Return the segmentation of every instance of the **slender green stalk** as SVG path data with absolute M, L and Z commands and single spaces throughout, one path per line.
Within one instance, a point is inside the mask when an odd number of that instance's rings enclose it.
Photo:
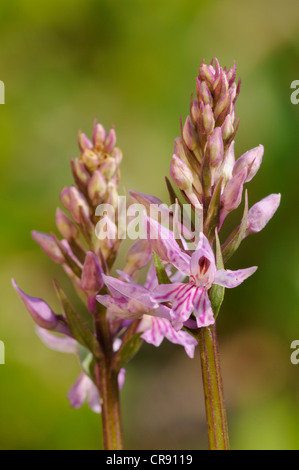
M 200 329 L 198 337 L 200 352 L 202 372 L 204 391 L 205 397 L 206 415 L 208 428 L 209 446 L 210 450 L 229 450 L 229 446 L 228 429 L 222 381 L 219 356 L 218 344 L 215 325 Z
M 103 361 L 96 366 L 96 378 L 100 392 L 102 409 L 102 414 L 103 445 L 105 450 L 123 450 L 124 446 L 120 403 L 120 398 L 118 382 L 118 374 L 110 368 L 106 362 Z

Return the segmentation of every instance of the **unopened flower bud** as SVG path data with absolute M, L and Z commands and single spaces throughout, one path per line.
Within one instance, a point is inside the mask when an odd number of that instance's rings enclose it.
M 78 141 L 79 147 L 82 152 L 87 149 L 92 149 L 92 144 L 85 134 L 80 131 L 79 130 Z
M 57 208 L 56 213 L 56 225 L 62 236 L 68 240 L 76 238 L 78 235 L 78 228 L 63 211 L 59 208 Z
M 105 161 L 101 164 L 100 168 L 99 168 L 101 172 L 105 177 L 107 181 L 108 181 L 112 178 L 116 171 L 117 167 L 117 165 L 115 159 L 112 157 L 107 157 Z
M 192 150 L 196 149 L 198 142 L 195 129 L 192 123 L 190 116 L 188 115 L 185 122 L 183 129 L 183 137 L 186 144 L 189 149 Z
M 261 231 L 266 225 L 273 216 L 277 209 L 280 203 L 281 195 L 279 194 L 271 194 L 260 201 L 251 207 L 248 213 L 247 222 L 247 227 L 244 238 L 249 235 Z
M 96 122 L 95 123 L 93 133 L 93 141 L 94 149 L 97 151 L 102 151 L 104 147 L 104 143 L 106 138 L 106 132 L 104 126 Z
M 208 104 L 206 104 L 203 109 L 203 115 L 202 113 L 203 119 L 203 126 L 206 134 L 208 135 L 212 133 L 215 126 L 215 121 L 213 112 L 211 106 Z
M 173 154 L 170 169 L 170 175 L 173 181 L 178 188 L 184 191 L 187 191 L 191 189 L 193 180 L 193 175 L 190 169 L 177 155 Z
M 232 179 L 232 172 L 235 164 L 234 145 L 234 141 L 232 141 L 230 145 L 226 151 L 224 157 L 224 162 L 221 171 L 221 175 L 223 178 L 224 184 L 226 184 L 228 180 Z
M 191 116 L 193 123 L 198 123 L 200 118 L 200 111 L 199 104 L 197 99 L 196 99 L 192 102 L 191 109 Z
M 85 149 L 81 157 L 83 162 L 90 172 L 92 172 L 92 173 L 98 168 L 99 164 L 99 159 L 97 155 L 91 150 L 89 149 Z
M 232 115 L 230 114 L 228 114 L 225 119 L 221 127 L 222 133 L 222 137 L 224 141 L 228 140 L 232 135 L 234 131 Z
M 202 102 L 211 106 L 213 106 L 213 98 L 210 90 L 209 87 L 205 81 L 202 81 L 197 78 L 196 81 L 196 87 L 197 95 L 199 102 Z
M 61 201 L 66 209 L 70 211 L 73 218 L 77 223 L 81 223 L 81 209 L 88 218 L 89 214 L 89 207 L 85 198 L 83 194 L 75 187 L 71 186 L 63 189 L 61 193 Z
M 73 175 L 75 180 L 78 184 L 82 184 L 85 186 L 88 182 L 90 178 L 90 175 L 83 162 L 77 158 L 71 160 L 71 164 Z
M 95 294 L 101 290 L 104 284 L 103 277 L 103 270 L 101 265 L 97 257 L 93 252 L 89 251 L 86 256 L 82 272 L 81 281 L 80 285 L 83 290 L 91 294 Z
M 32 297 L 24 293 L 18 286 L 15 280 L 12 278 L 12 283 L 14 288 L 17 292 L 34 321 L 37 325 L 45 329 L 57 331 L 58 332 L 67 334 L 68 330 L 61 317 L 55 314 L 46 302 L 39 298 Z
M 216 127 L 213 132 L 208 138 L 207 145 L 207 153 L 209 157 L 209 162 L 212 167 L 216 167 L 222 162 L 223 158 L 223 151 L 224 153 L 221 128 L 220 127 Z
M 204 63 L 202 63 L 200 67 L 199 76 L 200 79 L 209 82 L 211 85 L 214 81 L 215 77 L 215 71 L 213 67 L 211 66 L 209 66 Z
M 47 234 L 35 231 L 32 231 L 32 237 L 40 246 L 45 253 L 55 262 L 60 264 L 64 262 L 64 258 L 55 241 L 52 236 Z
M 228 70 L 226 74 L 229 85 L 231 87 L 234 82 L 236 74 L 236 64 L 234 61 L 234 66 Z
M 96 170 L 93 174 L 88 185 L 88 194 L 90 199 L 93 204 L 93 205 L 97 205 L 101 203 L 104 199 L 106 194 L 107 189 L 107 185 L 106 180 L 103 174 L 98 170 Z
M 249 182 L 256 174 L 259 169 L 261 164 L 264 151 L 264 146 L 260 145 L 243 154 L 236 162 L 233 169 L 233 177 L 243 168 L 247 168 L 247 177 L 245 182 Z
M 235 209 L 239 206 L 241 202 L 243 189 L 243 185 L 246 179 L 247 173 L 247 169 L 243 168 L 240 172 L 231 178 L 228 182 L 221 197 L 222 206 L 228 213 Z
M 231 95 L 231 91 L 228 91 L 227 93 L 223 95 L 217 103 L 214 112 L 216 122 L 220 125 L 222 125 L 224 121 L 227 114 L 230 113 L 231 106 L 232 102 Z
M 114 147 L 116 143 L 116 137 L 115 130 L 112 128 L 111 128 L 105 140 L 105 149 L 107 153 L 110 153 Z

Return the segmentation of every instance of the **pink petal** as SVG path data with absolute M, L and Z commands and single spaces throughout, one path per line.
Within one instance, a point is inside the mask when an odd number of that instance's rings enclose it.
M 198 328 L 205 327 L 215 323 L 215 319 L 214 321 L 213 313 L 209 297 L 206 289 L 202 289 L 198 288 L 196 295 L 194 299 L 194 312 L 196 319 Z
M 153 298 L 158 302 L 165 302 L 172 301 L 179 289 L 180 289 L 188 285 L 189 284 L 185 284 L 177 282 L 178 283 L 166 284 L 161 284 L 156 287 L 152 292 Z
M 81 277 L 81 288 L 89 293 L 95 293 L 101 290 L 104 284 L 103 277 L 103 270 L 98 258 L 93 252 L 89 251 L 86 256 Z
M 214 283 L 222 286 L 228 288 L 233 288 L 239 285 L 245 280 L 253 274 L 257 269 L 257 267 L 249 267 L 251 268 L 247 268 L 234 271 L 221 269 L 216 272 L 215 280 Z
M 178 330 L 182 328 L 184 321 L 188 320 L 194 308 L 194 296 L 198 290 L 192 284 L 188 283 L 183 285 L 183 287 L 178 290 L 173 300 L 172 305 L 171 318 L 172 324 L 175 330 Z
M 174 237 L 173 232 L 163 226 L 153 219 L 148 217 L 144 217 L 144 224 L 147 237 L 151 244 L 153 249 L 163 261 L 166 261 L 174 266 L 186 275 L 190 275 L 190 258 L 187 254 L 182 251 Z
M 87 399 L 90 407 L 95 413 L 101 413 L 101 406 L 99 398 L 98 391 L 96 387 L 92 381 L 86 374 L 82 372 L 75 383 L 69 391 L 68 396 L 70 403 L 73 408 L 80 408 Z
M 113 290 L 127 297 L 135 300 L 141 303 L 145 306 L 149 308 L 155 308 L 158 306 L 151 295 L 151 293 L 144 287 L 140 285 L 132 283 L 127 283 L 119 280 L 110 276 L 103 275 L 104 281 L 108 288 Z
M 36 329 L 37 334 L 42 341 L 47 346 L 51 349 L 61 352 L 68 353 L 72 353 L 77 354 L 78 350 L 77 342 L 73 338 L 54 335 L 43 328 L 37 326 Z

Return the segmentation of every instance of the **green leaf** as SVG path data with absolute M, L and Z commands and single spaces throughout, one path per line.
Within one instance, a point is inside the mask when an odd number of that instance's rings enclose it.
M 54 281 L 55 288 L 63 310 L 66 317 L 68 326 L 70 331 L 72 335 L 79 343 L 90 351 L 97 360 L 102 359 L 103 355 L 98 342 L 94 335 L 90 329 L 77 312 L 72 307 L 63 291 L 60 287 L 56 281 Z
M 120 348 L 116 353 L 113 359 L 112 364 L 112 369 L 118 372 L 123 365 L 130 361 L 135 355 L 139 350 L 144 340 L 141 337 L 142 332 L 139 332 L 130 337 Z
M 221 306 L 224 298 L 225 288 L 214 283 L 210 290 L 209 295 L 210 300 L 215 320 L 218 315 Z M 218 270 L 224 268 L 224 265 L 222 256 L 220 243 L 218 233 L 216 229 L 215 230 L 216 252 L 216 266 Z
M 166 272 L 163 264 L 161 260 L 157 254 L 153 251 L 153 255 L 156 271 L 159 285 L 160 284 L 171 284 L 171 282 Z
M 248 207 L 248 194 L 246 189 L 245 196 L 245 203 L 243 215 L 241 223 L 230 235 L 222 246 L 222 255 L 225 264 L 236 251 L 239 247 L 242 241 L 247 227 Z

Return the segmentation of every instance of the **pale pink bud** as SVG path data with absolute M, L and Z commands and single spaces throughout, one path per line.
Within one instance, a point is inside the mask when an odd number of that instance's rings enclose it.
M 88 185 L 88 194 L 91 201 L 95 206 L 103 201 L 106 194 L 107 186 L 106 180 L 103 174 L 98 170 L 96 170 L 93 174 Z
M 89 207 L 85 198 L 83 194 L 75 187 L 71 186 L 63 189 L 61 193 L 61 200 L 66 209 L 70 211 L 73 218 L 77 223 L 81 223 L 81 209 L 88 218 L 89 214 Z
M 281 194 L 271 194 L 260 201 L 251 207 L 248 213 L 247 223 L 247 227 L 244 238 L 249 235 L 261 231 L 266 225 L 273 216 L 279 206 L 281 198 Z
M 247 169 L 243 168 L 239 173 L 229 180 L 227 184 L 221 197 L 221 202 L 224 209 L 229 212 L 237 208 L 240 204 L 242 199 L 243 185 L 245 181 L 247 174 Z
M 39 244 L 42 249 L 54 262 L 59 263 L 64 263 L 64 258 L 53 237 L 50 235 L 43 233 L 35 231 L 32 231 L 32 238 Z
M 234 145 L 234 141 L 232 141 L 230 145 L 226 151 L 224 157 L 224 161 L 223 165 L 221 169 L 221 175 L 223 178 L 225 183 L 232 178 L 232 172 L 235 164 Z
M 224 141 L 225 141 L 230 138 L 234 131 L 233 120 L 233 118 L 231 114 L 228 114 L 225 119 L 221 127 L 222 133 L 222 137 Z
M 173 181 L 178 188 L 184 191 L 191 189 L 193 181 L 193 175 L 190 169 L 177 155 L 173 154 L 170 169 L 170 175 Z
M 98 168 L 99 164 L 99 159 L 97 155 L 91 150 L 89 149 L 85 149 L 81 157 L 83 162 L 90 172 L 93 172 Z
M 100 124 L 95 121 L 95 123 L 93 133 L 93 144 L 96 151 L 100 151 L 103 149 L 105 140 L 106 138 L 106 132 L 104 127 Z
M 224 122 L 226 115 L 230 112 L 232 101 L 231 96 L 231 92 L 229 91 L 221 97 L 219 101 L 217 103 L 214 111 L 216 123 L 217 122 L 221 124 Z
M 63 211 L 59 208 L 57 208 L 56 213 L 56 224 L 58 229 L 63 237 L 69 240 L 73 238 L 76 238 L 78 234 L 78 228 Z
M 92 148 L 92 144 L 85 134 L 80 131 L 79 130 L 78 141 L 79 147 L 82 152 L 87 149 L 91 149 Z
M 206 134 L 211 134 L 215 126 L 215 121 L 213 112 L 211 106 L 208 104 L 206 104 L 203 109 L 203 115 L 202 113 L 203 119 L 203 126 Z
M 200 117 L 200 111 L 199 104 L 197 99 L 195 99 L 192 104 L 191 109 L 191 114 L 192 120 L 195 124 L 196 123 L 199 121 Z
M 105 149 L 107 153 L 110 153 L 115 145 L 116 143 L 116 137 L 115 130 L 112 128 L 111 128 L 105 140 Z
M 117 165 L 115 159 L 112 157 L 108 157 L 101 165 L 99 169 L 100 169 L 101 172 L 105 177 L 107 181 L 111 179 L 115 173 L 117 169 Z
M 198 143 L 195 129 L 192 123 L 190 116 L 188 115 L 185 122 L 183 129 L 183 137 L 186 144 L 189 149 L 192 150 L 196 149 Z
M 93 252 L 89 251 L 86 256 L 82 272 L 80 285 L 83 290 L 91 294 L 95 294 L 101 290 L 104 284 L 103 277 L 103 270 L 101 265 L 97 257 Z
M 252 149 L 243 154 L 236 162 L 233 169 L 233 176 L 237 174 L 241 169 L 246 168 L 247 170 L 247 177 L 245 182 L 249 182 L 255 175 L 259 169 L 261 164 L 264 151 L 264 146 L 260 145 Z
M 196 88 L 198 99 L 199 101 L 209 105 L 212 106 L 213 104 L 213 98 L 210 91 L 209 87 L 205 81 L 200 81 L 197 77 L 196 82 Z
M 55 331 L 66 334 L 70 334 L 69 333 L 68 329 L 61 316 L 56 315 L 49 306 L 46 302 L 39 298 L 32 297 L 24 293 L 18 286 L 15 280 L 12 278 L 12 283 L 14 288 L 20 297 L 24 304 L 27 310 L 30 314 L 36 324 L 42 328 Z
M 88 182 L 90 178 L 90 175 L 83 162 L 77 158 L 73 160 L 71 160 L 71 164 L 72 170 L 75 180 L 77 183 L 81 183 L 85 186 Z
M 201 80 L 205 80 L 209 82 L 211 85 L 214 81 L 215 77 L 215 71 L 213 67 L 211 66 L 209 66 L 204 63 L 202 63 L 200 67 L 199 76 L 199 77 Z
M 222 136 L 221 128 L 220 127 L 216 127 L 213 132 L 208 138 L 207 147 L 207 153 L 209 157 L 209 162 L 212 167 L 216 167 L 222 162 L 223 158 L 223 152 L 224 152 Z

